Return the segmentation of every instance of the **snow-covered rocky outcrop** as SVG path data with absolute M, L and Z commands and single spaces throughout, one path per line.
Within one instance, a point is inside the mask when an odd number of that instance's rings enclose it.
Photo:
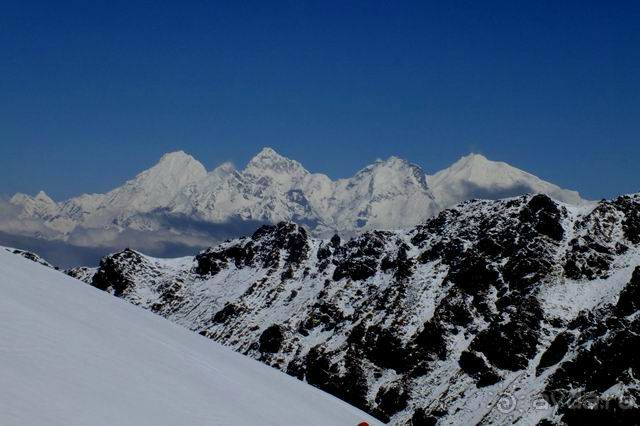
M 96 271 L 84 269 L 68 271 L 88 283 L 318 387 L 392 424 L 582 424 L 586 418 L 604 423 L 633 419 L 640 414 L 640 367 L 638 353 L 640 330 L 640 195 L 626 196 L 594 205 L 577 207 L 555 201 L 544 195 L 531 195 L 496 201 L 469 201 L 444 211 L 407 231 L 370 231 L 344 242 L 337 236 L 328 240 L 313 239 L 303 227 L 290 223 L 262 227 L 250 237 L 229 241 L 190 257 L 169 260 L 152 258 L 130 249 L 105 257 Z
M 207 231 L 207 224 L 223 224 L 238 220 L 271 223 L 290 221 L 306 226 L 315 236 L 350 235 L 372 229 L 408 229 L 435 215 L 444 208 L 472 198 L 498 198 L 529 193 L 544 193 L 564 202 L 579 204 L 583 202 L 577 193 L 565 190 L 503 163 L 492 162 L 479 155 L 465 157 L 447 169 L 428 177 L 419 166 L 395 157 L 377 162 L 361 170 L 353 177 L 334 181 L 325 175 L 309 172 L 298 162 L 281 156 L 272 149 L 265 148 L 251 160 L 244 169 L 238 170 L 226 162 L 209 173 L 197 160 L 183 152 L 168 153 L 155 166 L 106 194 L 86 194 L 57 204 L 43 192 L 34 197 L 17 193 L 10 202 L 19 209 L 17 220 L 0 220 L 0 230 L 48 239 L 59 238 L 81 246 L 97 245 L 116 238 L 114 234 L 125 231 L 142 232 L 163 230 L 163 239 L 197 246 L 211 236 Z M 193 236 L 192 240 L 180 236 Z
M 0 422 L 3 426 L 168 425 L 314 425 L 318 426 L 335 425 L 355 426 L 364 421 L 371 425 L 379 424 L 375 419 L 327 394 L 177 326 L 166 320 L 111 297 L 57 271 L 0 250 Z
M 23 250 L 0 246 L 0 251 L 3 250 L 10 253 L 17 255 L 51 269 L 59 269 L 44 259 L 40 256 L 32 252 Z M 80 269 L 79 267 L 75 269 Z

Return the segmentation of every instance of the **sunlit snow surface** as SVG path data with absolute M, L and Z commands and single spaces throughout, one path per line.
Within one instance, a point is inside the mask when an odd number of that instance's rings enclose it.
M 364 420 L 372 425 L 380 424 L 367 415 L 333 397 L 257 362 L 244 357 L 161 318 L 48 268 L 2 250 L 0 254 L 0 409 L 0 422 L 3 426 L 62 425 L 355 425 Z
M 533 193 L 542 193 L 569 204 L 582 205 L 584 201 L 577 192 L 564 189 L 505 163 L 492 161 L 477 153 L 465 156 L 449 167 L 429 176 L 417 165 L 396 157 L 380 160 L 364 168 L 351 177 L 334 180 L 321 173 L 311 173 L 298 162 L 282 156 L 270 148 L 265 148 L 252 159 L 244 169 L 237 169 L 227 162 L 209 172 L 196 159 L 181 151 L 167 154 L 154 166 L 105 194 L 86 194 L 57 203 L 42 191 L 34 197 L 17 193 L 11 200 L 12 210 L 18 210 L 0 221 L 0 229 L 8 233 L 63 240 L 82 246 L 93 246 L 112 242 L 118 233 L 126 230 L 140 232 L 156 232 L 172 228 L 173 233 L 164 236 L 165 240 L 199 246 L 206 243 L 201 234 L 213 231 L 206 224 L 231 225 L 234 220 L 275 223 L 285 220 L 307 225 L 316 236 L 331 237 L 335 232 L 346 235 L 372 229 L 409 229 L 442 210 L 471 199 L 496 199 Z M 177 234 L 188 234 L 191 238 L 180 239 Z

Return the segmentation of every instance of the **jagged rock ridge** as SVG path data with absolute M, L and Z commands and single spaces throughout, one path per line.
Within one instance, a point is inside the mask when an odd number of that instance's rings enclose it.
M 555 424 L 579 424 L 587 417 L 610 421 L 637 417 L 639 397 L 637 338 L 640 301 L 640 195 L 625 196 L 590 207 L 574 207 L 538 194 L 497 201 L 470 201 L 447 210 L 408 231 L 371 231 L 346 241 L 313 239 L 303 227 L 290 223 L 262 227 L 250 237 L 229 241 L 192 257 L 170 260 L 153 259 L 130 249 L 107 257 L 93 274 L 85 270 L 69 271 L 97 287 L 164 316 L 177 323 L 319 387 L 392 424 Z M 506 396 L 516 407 L 504 406 Z

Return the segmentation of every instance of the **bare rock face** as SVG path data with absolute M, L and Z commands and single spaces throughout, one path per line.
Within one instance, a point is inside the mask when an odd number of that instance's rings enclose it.
M 579 424 L 590 418 L 616 423 L 638 414 L 640 366 L 636 348 L 640 347 L 640 196 L 628 196 L 589 207 L 569 207 L 541 194 L 496 201 L 469 201 L 443 212 L 406 232 L 371 231 L 347 241 L 314 239 L 300 226 L 285 222 L 260 228 L 250 237 L 229 241 L 187 259 L 157 260 L 129 250 L 106 257 L 95 274 L 84 278 L 88 283 L 158 313 L 182 325 L 322 389 L 393 424 L 563 424 Z M 574 403 L 586 398 L 608 408 L 596 411 L 593 405 Z M 506 396 L 517 405 L 508 411 L 499 402 Z

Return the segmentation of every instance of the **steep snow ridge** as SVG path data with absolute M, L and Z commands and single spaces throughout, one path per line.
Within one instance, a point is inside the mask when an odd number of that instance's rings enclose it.
M 272 223 L 291 221 L 306 225 L 316 236 L 329 237 L 336 232 L 347 235 L 374 229 L 407 229 L 438 213 L 442 209 L 472 198 L 500 198 L 528 193 L 544 193 L 566 203 L 581 204 L 582 200 L 576 192 L 565 190 L 506 164 L 490 161 L 478 154 L 464 157 L 449 168 L 428 177 L 419 166 L 395 157 L 379 161 L 361 170 L 353 177 L 334 181 L 321 173 L 310 173 L 298 162 L 282 156 L 270 148 L 264 148 L 241 170 L 226 162 L 209 173 L 197 160 L 181 151 L 165 155 L 155 166 L 106 194 L 87 194 L 57 204 L 42 192 L 35 197 L 18 194 L 10 201 L 22 209 L 19 221 L 6 221 L 5 231 L 33 235 L 33 221 L 43 224 L 47 231 L 38 233 L 44 238 L 70 239 L 75 230 L 93 230 L 93 240 L 103 238 L 101 232 L 107 230 L 155 231 L 168 228 L 175 235 L 192 233 L 195 238 L 197 233 L 187 226 L 180 228 L 181 221 L 221 224 L 237 219 Z M 168 225 L 165 216 L 181 219 Z
M 5 251 L 17 255 L 51 269 L 58 269 L 47 261 L 38 255 L 34 253 L 18 249 L 0 246 L 0 251 L 4 250 Z
M 140 212 L 147 212 L 157 208 L 164 207 L 187 185 L 202 179 L 208 174 L 203 165 L 184 152 L 179 151 L 164 155 L 156 165 L 150 169 L 141 173 L 134 179 L 128 182 L 124 186 L 109 193 L 105 202 L 110 207 L 131 209 Z
M 242 217 L 267 221 L 274 223 L 283 220 L 289 220 L 293 219 L 314 222 L 318 220 L 317 213 L 313 211 L 306 197 L 305 184 L 311 175 L 300 163 L 282 156 L 270 148 L 265 148 L 249 162 L 247 166 L 241 173 L 246 183 L 249 194 L 254 200 L 251 206 L 240 213 Z
M 640 369 L 635 355 L 640 333 L 640 195 L 626 196 L 592 206 L 575 207 L 539 194 L 495 201 L 479 200 L 464 202 L 407 231 L 370 231 L 347 241 L 312 239 L 304 228 L 288 222 L 260 228 L 253 236 L 230 241 L 170 265 L 128 250 L 105 258 L 96 275 L 85 279 L 88 283 L 154 311 L 186 327 L 317 386 L 392 424 L 535 424 L 543 418 L 554 424 L 591 416 L 608 423 L 620 413 L 571 408 L 574 398 L 588 390 L 600 402 L 614 386 L 618 398 L 631 399 L 628 415 L 637 415 Z M 505 412 L 498 404 L 504 391 L 517 398 L 517 410 Z M 615 355 L 615 363 L 592 361 Z M 543 397 L 553 397 L 552 404 L 544 405 Z
M 23 214 L 25 217 L 29 217 L 45 219 L 52 217 L 58 212 L 58 206 L 44 191 L 40 191 L 35 197 L 31 197 L 25 194 L 18 193 L 13 196 L 10 201 L 13 204 L 23 206 Z
M 0 423 L 5 426 L 70 425 L 273 425 L 337 425 L 354 426 L 365 420 L 373 426 L 377 421 L 349 405 L 266 366 L 242 356 L 147 312 L 121 302 L 58 272 L 0 250 L 0 348 L 2 359 L 0 366 Z M 173 266 L 181 267 L 181 260 Z
M 205 168 L 197 160 L 181 151 L 164 155 L 158 163 L 150 169 L 141 173 L 123 186 L 108 193 L 101 201 L 95 212 L 84 218 L 83 223 L 89 226 L 96 225 L 106 225 L 112 222 L 119 224 L 124 222 L 132 215 L 151 212 L 156 209 L 164 208 L 173 200 L 186 185 L 196 182 L 206 177 L 207 173 Z
M 241 175 L 231 163 L 225 163 L 208 173 L 206 177 L 183 188 L 177 196 L 168 206 L 168 210 L 173 213 L 189 215 L 215 222 L 220 222 L 233 215 L 233 214 L 250 206 L 253 201 L 244 196 L 246 183 Z
M 420 167 L 396 157 L 392 157 L 385 161 L 379 161 L 358 172 L 353 178 L 340 180 L 334 183 L 332 191 L 333 195 L 329 203 L 328 216 L 335 221 L 331 224 L 333 228 L 342 231 L 365 229 L 396 229 L 412 227 L 439 211 L 438 205 L 428 187 L 424 173 Z
M 450 207 L 460 202 L 474 198 L 485 198 L 494 199 L 520 195 L 526 193 L 541 193 L 546 194 L 559 201 L 580 206 L 583 201 L 577 192 L 562 189 L 555 185 L 544 181 L 533 175 L 501 162 L 491 161 L 479 154 L 471 154 L 463 157 L 451 166 L 438 172 L 429 178 L 430 184 L 437 198 L 443 207 Z
M 61 233 L 61 237 L 65 237 L 79 225 L 87 228 L 124 227 L 130 227 L 134 229 L 146 229 L 145 226 L 135 226 L 140 222 L 130 221 L 131 217 L 164 208 L 177 196 L 184 186 L 205 178 L 207 173 L 204 167 L 192 157 L 180 151 L 163 156 L 155 166 L 139 174 L 133 179 L 106 194 L 86 194 L 57 204 L 42 192 L 34 198 L 20 194 L 13 197 L 11 202 L 23 207 L 22 216 L 43 219 L 50 228 Z
M 299 162 L 285 158 L 270 148 L 265 148 L 254 157 L 253 157 L 244 170 L 243 174 L 249 181 L 253 181 L 257 185 L 264 187 L 279 187 L 285 191 L 290 189 L 296 184 L 302 181 L 309 173 Z

